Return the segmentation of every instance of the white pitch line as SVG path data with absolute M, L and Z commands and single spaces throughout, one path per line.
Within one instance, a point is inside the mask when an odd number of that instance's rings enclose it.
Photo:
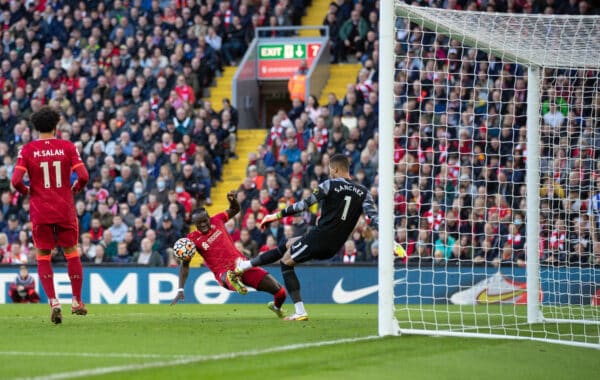
M 78 357 L 107 358 L 135 358 L 166 359 L 170 358 L 175 359 L 192 357 L 192 355 L 175 355 L 153 354 L 123 353 L 104 353 L 82 352 L 46 352 L 24 351 L 0 351 L 0 356 L 39 356 Z
M 257 350 L 253 350 L 219 354 L 178 358 L 170 361 L 163 361 L 105 367 L 94 368 L 75 371 L 65 372 L 25 378 L 18 378 L 13 380 L 59 380 L 101 375 L 129 371 L 134 371 L 154 368 L 158 368 L 183 365 L 204 362 L 255 356 L 272 353 L 289 351 L 307 348 L 320 347 L 348 343 L 352 343 L 370 340 L 379 339 L 379 336 L 365 336 L 367 337 L 349 338 L 309 343 L 304 343 L 281 346 Z

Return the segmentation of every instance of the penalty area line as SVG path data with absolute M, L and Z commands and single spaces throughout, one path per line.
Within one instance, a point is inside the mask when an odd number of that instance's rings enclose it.
M 71 379 L 81 377 L 95 376 L 130 371 L 135 371 L 155 368 L 159 368 L 184 365 L 205 362 L 256 356 L 265 354 L 289 351 L 308 348 L 321 347 L 349 343 L 353 343 L 371 340 L 380 339 L 380 336 L 365 336 L 367 337 L 347 338 L 325 341 L 278 346 L 264 349 L 252 350 L 218 354 L 212 355 L 203 355 L 187 357 L 181 357 L 167 361 L 160 361 L 145 363 L 121 365 L 86 369 L 74 371 L 56 373 L 32 377 L 18 378 L 13 380 L 54 380 Z
M 47 352 L 25 351 L 0 351 L 0 356 L 33 356 L 56 357 L 78 357 L 101 358 L 137 358 L 142 359 L 146 358 L 151 359 L 170 359 L 189 358 L 193 355 L 176 355 L 154 354 L 123 353 L 104 353 L 96 352 L 98 353 L 88 352 Z

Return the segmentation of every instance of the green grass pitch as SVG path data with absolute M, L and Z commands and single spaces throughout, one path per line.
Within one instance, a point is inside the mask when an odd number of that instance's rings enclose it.
M 307 322 L 284 322 L 279 320 L 263 305 L 203 305 L 181 304 L 176 306 L 162 305 L 89 305 L 90 314 L 84 317 L 65 315 L 63 325 L 54 326 L 50 323 L 48 305 L 5 305 L 0 308 L 0 379 L 33 378 L 65 379 L 70 378 L 145 379 L 377 379 L 595 379 L 600 371 L 600 354 L 598 350 L 528 341 L 469 339 L 449 337 L 403 336 L 354 341 L 319 346 L 318 342 L 367 337 L 377 334 L 377 309 L 375 305 L 309 305 L 311 320 Z

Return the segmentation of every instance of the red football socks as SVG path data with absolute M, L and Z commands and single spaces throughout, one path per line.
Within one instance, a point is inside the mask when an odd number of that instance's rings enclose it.
M 51 263 L 51 255 L 37 255 L 38 267 L 38 273 L 40 281 L 48 299 L 51 300 L 56 298 L 54 285 L 53 278 L 53 271 Z
M 73 297 L 76 302 L 81 303 L 81 293 L 83 278 L 83 270 L 79 254 L 76 250 L 75 252 L 69 254 L 65 254 L 65 258 L 67 259 L 67 269 L 71 284 Z
M 286 298 L 286 291 L 284 287 L 281 287 L 278 292 L 274 294 L 274 303 L 277 308 L 281 308 L 281 307 L 284 302 Z

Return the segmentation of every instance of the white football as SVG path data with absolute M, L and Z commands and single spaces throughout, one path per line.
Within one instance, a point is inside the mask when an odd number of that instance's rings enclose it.
M 194 255 L 196 251 L 196 247 L 194 243 L 190 239 L 186 238 L 179 238 L 175 243 L 173 247 L 173 254 L 176 259 L 184 261 L 190 261 Z

